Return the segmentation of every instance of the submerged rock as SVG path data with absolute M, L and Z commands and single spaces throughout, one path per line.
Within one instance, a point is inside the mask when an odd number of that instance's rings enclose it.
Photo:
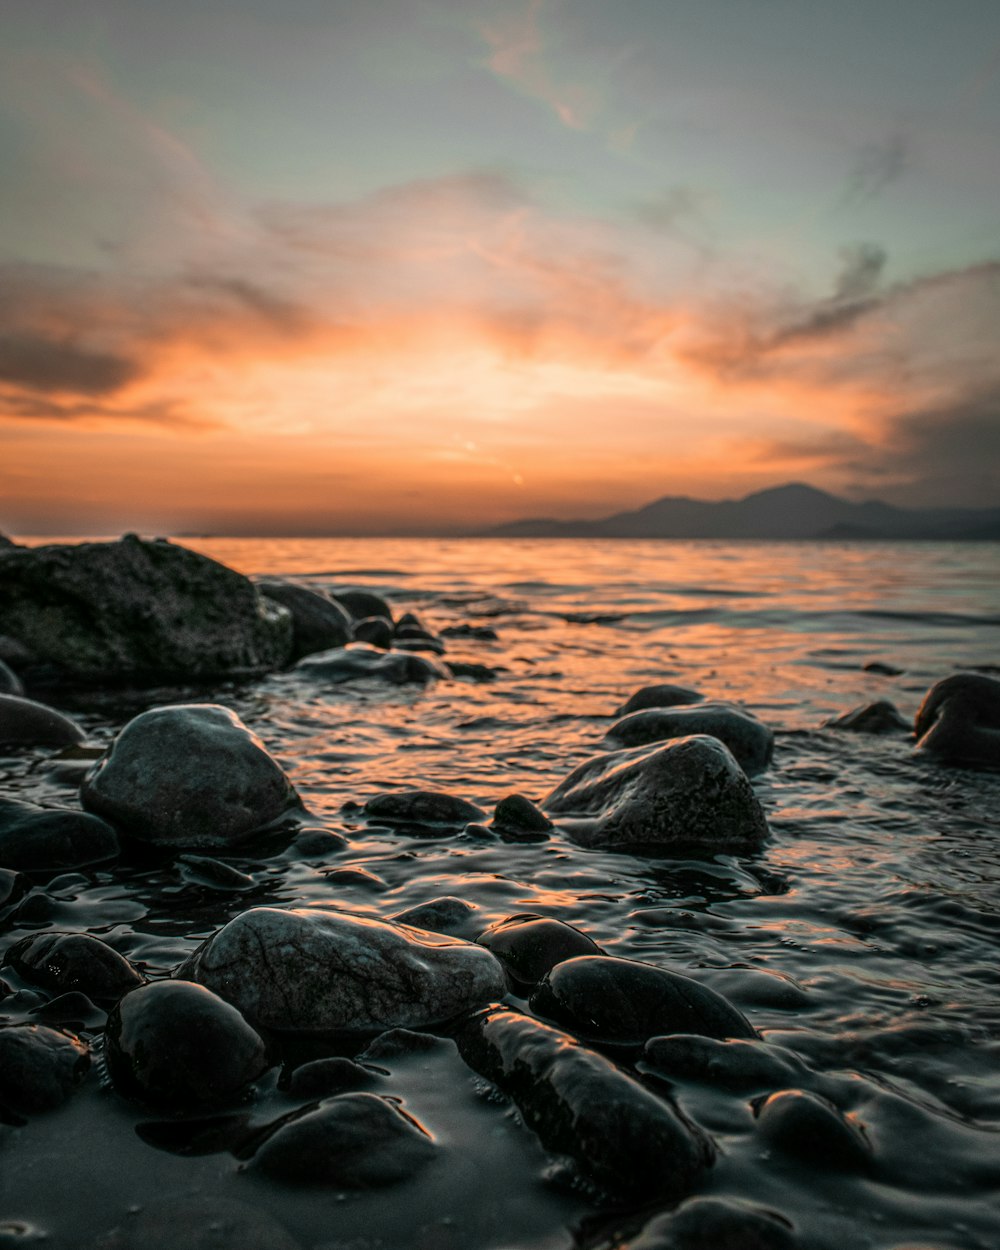
M 757 1040 L 741 1039 L 722 1040 L 702 1035 L 674 1034 L 649 1038 L 644 1049 L 639 1069 L 668 1079 L 693 1080 L 739 1093 L 775 1090 L 802 1083 L 808 1074 L 805 1065 L 792 1053 Z
M 616 1245 L 615 1250 L 796 1250 L 799 1244 L 788 1221 L 778 1214 L 737 1200 L 708 1197 L 696 1197 L 683 1202 L 675 1211 L 658 1215 L 647 1224 L 638 1236 L 623 1245 Z
M 670 1104 L 656 1097 L 602 1056 L 584 1048 L 569 1035 L 514 1012 L 499 1010 L 475 1017 L 456 1037 L 462 1057 L 475 1070 L 513 1098 L 524 1120 L 548 1150 L 571 1156 L 583 1174 L 617 1197 L 635 1202 L 689 1194 L 715 1156 L 709 1139 L 680 1116 Z
M 282 1031 L 361 1031 L 394 1027 L 420 1027 L 448 1020 L 502 996 L 506 989 L 502 967 L 488 951 L 474 944 L 422 930 L 317 908 L 288 909 L 256 908 L 239 915 L 207 941 L 180 969 L 176 975 L 198 981 L 229 1001 L 256 1025 Z
M 17 1115 L 27 1116 L 55 1109 L 68 1099 L 85 1077 L 91 1064 L 89 1048 L 77 1036 L 40 1025 L 0 1025 L 0 1106 Z
M 443 896 L 414 906 L 389 918 L 396 923 L 456 936 L 465 936 L 475 923 L 475 918 L 479 910 L 476 905 L 455 896 Z
M 130 720 L 84 782 L 80 796 L 85 807 L 126 829 L 131 836 L 157 845 L 180 847 L 224 846 L 239 842 L 273 823 L 299 802 L 289 779 L 259 740 L 231 710 L 210 703 L 155 708 Z
M 861 1128 L 847 1119 L 840 1110 L 826 1099 L 816 1094 L 798 1089 L 787 1089 L 770 1095 L 755 1105 L 759 1131 L 769 1143 L 797 1161 L 830 1170 L 867 1171 L 872 1161 L 871 1147 Z
M 24 696 L 24 688 L 20 679 L 8 666 L 4 661 L 0 658 L 0 693 L 18 696 Z
M 28 872 L 52 872 L 80 868 L 114 859 L 120 852 L 118 836 L 110 825 L 95 815 L 67 808 L 45 808 L 16 800 L 0 798 L 0 866 Z
M 891 701 L 881 700 L 860 706 L 824 722 L 823 727 L 858 733 L 873 734 L 883 734 L 899 732 L 909 732 L 910 725 Z
M 353 639 L 351 617 L 344 607 L 324 592 L 289 581 L 266 579 L 256 582 L 257 587 L 265 597 L 285 607 L 292 616 L 292 642 L 291 659 L 298 659 L 307 655 L 345 645 Z
M 541 806 L 556 816 L 591 817 L 564 825 L 569 836 L 582 845 L 621 849 L 649 847 L 679 849 L 698 847 L 710 852 L 753 850 L 769 836 L 764 814 L 745 774 L 726 747 L 714 737 L 697 735 L 674 740 L 663 746 L 611 752 L 584 762 L 550 793 Z
M 365 643 L 353 643 L 348 646 L 334 649 L 305 658 L 296 665 L 295 671 L 311 677 L 319 678 L 336 684 L 365 679 L 374 679 L 397 685 L 410 684 L 424 684 L 439 678 L 448 678 L 451 674 L 442 664 L 419 655 L 396 651 L 387 653 Z
M 715 1038 L 755 1038 L 757 1033 L 743 1015 L 727 999 L 691 978 L 641 962 L 599 955 L 582 955 L 557 964 L 530 998 L 531 1010 L 567 1028 L 583 1040 L 640 1046 L 658 1034 L 683 1033 Z
M 52 708 L 38 702 L 21 697 L 14 693 L 0 693 L 0 745 L 41 745 L 64 746 L 75 745 L 83 741 L 86 735 L 81 727 L 73 720 Z
M 977 673 L 958 673 L 935 684 L 927 693 L 917 713 L 914 728 L 917 749 L 934 755 L 948 763 L 1000 767 L 1000 680 Z
M 654 708 L 634 711 L 612 726 L 605 738 L 607 746 L 628 748 L 698 734 L 708 735 L 722 741 L 746 773 L 760 772 L 770 763 L 773 753 L 774 733 L 745 709 L 722 703 L 701 703 L 690 707 Z
M 492 952 L 500 961 L 515 983 L 522 986 L 534 986 L 554 967 L 564 961 L 578 956 L 603 954 L 601 948 L 588 936 L 568 923 L 531 913 L 519 913 L 505 918 L 491 925 L 477 938 L 477 942 Z
M 553 822 L 530 800 L 519 794 L 512 794 L 497 802 L 491 826 L 505 841 L 539 841 L 546 840 L 549 832 L 553 827 Z
M 353 637 L 355 641 L 367 643 L 383 651 L 389 650 L 393 641 L 393 629 L 390 621 L 384 617 L 378 616 L 362 618 L 353 622 Z
M 379 1080 L 378 1074 L 355 1061 L 341 1056 L 335 1056 L 313 1060 L 300 1065 L 291 1072 L 284 1087 L 289 1096 L 298 1098 L 317 1099 L 368 1087 Z
M 224 1104 L 236 1097 L 269 1066 L 263 1040 L 235 1008 L 204 987 L 180 980 L 154 982 L 124 996 L 112 1012 L 108 1021 L 105 1051 L 109 1073 L 117 1089 L 125 1096 L 153 1106 L 194 1108 Z
M 376 1094 L 360 1092 L 335 1096 L 304 1115 L 296 1114 L 282 1122 L 255 1153 L 251 1167 L 284 1182 L 299 1185 L 321 1185 L 338 1188 L 366 1189 L 405 1181 L 424 1167 L 436 1155 L 436 1144 L 423 1126 L 391 1101 Z
M 626 716 L 633 712 L 650 708 L 663 708 L 679 705 L 688 705 L 700 703 L 704 697 L 701 693 L 689 688 L 668 683 L 663 683 L 643 687 L 634 692 L 617 711 L 615 715 L 621 717 Z
M 394 790 L 374 796 L 364 804 L 363 813 L 368 819 L 393 824 L 438 824 L 462 827 L 470 821 L 480 820 L 485 814 L 483 809 L 472 803 L 448 793 L 415 789 Z
M 372 591 L 347 589 L 334 591 L 333 598 L 345 609 L 352 619 L 356 621 L 368 618 L 381 618 L 393 623 L 392 608 L 385 598 Z
M 1 966 L 10 966 L 23 979 L 48 991 L 59 994 L 71 991 L 80 991 L 96 1002 L 115 1002 L 127 992 L 143 984 L 145 979 L 128 960 L 100 939 L 89 934 L 46 931 L 34 934 L 14 943 L 5 953 Z
M 292 623 L 287 610 L 264 599 L 246 577 L 204 556 L 164 540 L 145 541 L 131 535 L 118 542 L 0 549 L 0 632 L 22 645 L 28 658 L 21 671 L 27 683 L 65 680 L 93 684 L 116 684 L 255 675 L 285 664 L 291 653 Z

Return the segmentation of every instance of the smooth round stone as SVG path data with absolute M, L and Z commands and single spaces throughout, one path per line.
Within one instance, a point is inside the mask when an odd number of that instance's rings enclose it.
M 286 909 L 258 908 L 242 913 L 209 939 L 176 974 L 199 982 L 225 998 L 259 1026 L 274 1030 L 315 1032 L 380 1030 L 399 1026 L 418 1028 L 442 1022 L 502 997 L 507 988 L 501 965 L 488 951 L 472 943 L 418 929 L 319 908 Z
M 881 700 L 860 706 L 824 722 L 823 727 L 851 732 L 880 735 L 890 733 L 909 732 L 910 725 L 891 701 Z
M 673 1212 L 656 1216 L 637 1237 L 628 1241 L 620 1250 L 796 1250 L 799 1244 L 788 1221 L 778 1214 L 731 1199 L 696 1197 L 687 1200 Z
M 652 1037 L 646 1042 L 639 1070 L 670 1079 L 700 1082 L 740 1093 L 771 1091 L 802 1083 L 808 1077 L 807 1069 L 791 1052 L 768 1046 L 765 1042 L 747 1039 L 721 1040 L 700 1035 L 675 1034 Z
M 899 676 L 904 674 L 905 670 L 898 667 L 892 664 L 881 661 L 868 661 L 861 665 L 863 671 L 885 676 Z
M 1000 767 L 1000 680 L 976 673 L 958 673 L 935 684 L 927 693 L 916 715 L 914 729 L 917 740 L 916 748 L 951 764 Z
M 13 944 L 4 955 L 3 964 L 11 967 L 23 979 L 53 993 L 61 994 L 78 990 L 97 1002 L 114 1002 L 127 992 L 143 984 L 145 979 L 128 960 L 100 939 L 84 933 L 65 933 L 48 931 L 31 935 Z
M 333 597 L 355 621 L 373 617 L 379 617 L 392 623 L 393 619 L 391 606 L 386 599 L 374 592 L 363 590 L 346 589 L 333 592 Z
M 91 814 L 67 808 L 44 808 L 14 800 L 0 799 L 0 866 L 25 872 L 48 873 L 80 868 L 114 859 L 121 851 L 116 831 L 105 821 Z
M 366 1189 L 398 1183 L 415 1175 L 434 1157 L 437 1148 L 431 1136 L 418 1122 L 392 1102 L 372 1093 L 359 1092 L 335 1096 L 313 1111 L 287 1121 L 268 1137 L 253 1157 L 252 1167 L 278 1180 L 297 1185 L 318 1185 L 340 1188 Z
M 771 761 L 774 743 L 773 732 L 746 710 L 733 705 L 706 702 L 690 706 L 636 710 L 616 723 L 607 733 L 604 743 L 610 747 L 631 748 L 655 742 L 702 734 L 716 738 L 726 746 L 743 769 L 750 774 L 764 770 Z
M 387 653 L 363 643 L 353 643 L 345 647 L 330 650 L 304 658 L 295 667 L 295 672 L 335 684 L 370 679 L 397 685 L 410 684 L 424 684 L 437 679 L 450 677 L 450 672 L 443 665 L 424 656 L 398 651 Z
M 256 583 L 258 589 L 265 597 L 278 603 L 288 610 L 292 618 L 292 659 L 297 659 L 310 654 L 345 645 L 353 638 L 351 617 L 344 607 L 325 593 L 290 581 L 264 579 Z
M 129 721 L 83 784 L 80 796 L 85 807 L 126 829 L 135 838 L 161 846 L 186 847 L 226 846 L 237 843 L 277 821 L 299 802 L 290 780 L 262 743 L 231 710 L 214 704 L 190 704 L 155 708 Z
M 626 716 L 633 712 L 650 708 L 663 708 L 678 705 L 689 705 L 701 702 L 704 696 L 695 690 L 681 686 L 668 683 L 661 683 L 643 687 L 634 692 L 614 715 L 621 717 Z
M 476 940 L 496 956 L 516 983 L 525 986 L 534 986 L 557 964 L 577 956 L 603 954 L 601 948 L 580 930 L 562 921 L 529 913 L 523 913 L 507 917 L 491 925 Z
M 14 693 L 0 693 L 0 745 L 39 745 L 62 746 L 76 745 L 85 739 L 85 732 L 76 722 L 52 708 Z
M 364 804 L 364 814 L 369 820 L 391 823 L 436 824 L 464 826 L 467 822 L 481 820 L 485 814 L 483 809 L 472 803 L 448 793 L 415 789 L 384 792 L 373 797 Z
M 492 826 L 505 840 L 518 841 L 531 841 L 544 840 L 553 826 L 553 822 L 529 799 L 522 795 L 516 793 L 507 796 L 499 801 L 495 808 Z
M 23 696 L 25 692 L 23 684 L 17 674 L 0 658 L 0 694 Z
M 668 850 L 675 853 L 695 848 L 711 853 L 756 850 L 768 836 L 766 820 L 747 777 L 727 748 L 713 736 L 697 735 L 673 740 L 666 745 L 611 752 L 581 763 L 541 804 L 551 815 L 587 818 L 562 823 L 567 835 L 582 845 L 607 848 Z
M 109 1073 L 119 1093 L 152 1106 L 193 1108 L 222 1105 L 238 1097 L 269 1066 L 264 1042 L 238 1010 L 202 986 L 179 980 L 154 982 L 124 996 L 108 1018 L 105 1051 Z
M 344 1057 L 336 1056 L 318 1059 L 305 1063 L 294 1069 L 284 1088 L 290 1097 L 311 1099 L 323 1098 L 367 1087 L 378 1080 L 377 1074 L 353 1060 Z
M 825 1170 L 867 1171 L 872 1163 L 872 1149 L 862 1130 L 848 1120 L 838 1108 L 820 1095 L 798 1089 L 787 1089 L 770 1095 L 755 1106 L 759 1132 L 768 1142 L 791 1158 Z
M 444 896 L 415 906 L 398 913 L 391 917 L 394 922 L 435 932 L 465 937 L 469 928 L 474 924 L 479 908 L 475 905 L 455 896 Z
M 584 1040 L 641 1046 L 658 1034 L 683 1033 L 715 1038 L 756 1038 L 756 1032 L 744 1016 L 722 996 L 691 978 L 644 963 L 600 955 L 574 957 L 556 965 L 530 998 L 531 1010 L 564 1026 Z
M 389 650 L 392 645 L 394 635 L 391 622 L 381 616 L 364 617 L 353 623 L 353 637 L 355 641 L 367 643 L 381 650 Z
M 41 1025 L 0 1026 L 0 1105 L 17 1115 L 31 1115 L 55 1109 L 66 1101 L 86 1077 L 90 1064 L 90 1053 L 87 1045 L 74 1035 Z

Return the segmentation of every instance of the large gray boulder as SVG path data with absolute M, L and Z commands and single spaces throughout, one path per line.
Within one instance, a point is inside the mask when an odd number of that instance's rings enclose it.
M 489 951 L 475 944 L 398 924 L 317 908 L 286 909 L 256 908 L 240 914 L 205 942 L 175 974 L 202 984 L 238 1008 L 254 1025 L 274 1030 L 304 1032 L 361 1031 L 399 1027 L 416 1028 L 442 1022 L 502 997 L 507 990 L 502 967 Z
M 86 778 L 81 789 L 82 806 L 114 823 L 135 838 L 161 846 L 184 847 L 226 846 L 237 843 L 275 822 L 300 802 L 290 781 L 259 740 L 230 709 L 211 704 L 190 704 L 153 708 L 129 722 Z
M 135 684 L 260 674 L 288 662 L 292 647 L 292 619 L 286 609 L 264 598 L 246 577 L 204 556 L 161 539 L 146 541 L 129 535 L 118 542 L 0 549 L 0 635 L 25 658 L 17 666 L 27 685 L 70 681 L 85 684 Z
M 770 729 L 745 709 L 730 704 L 705 702 L 689 706 L 635 710 L 610 727 L 604 743 L 613 748 L 629 748 L 696 734 L 705 734 L 716 738 L 725 744 L 743 769 L 750 774 L 764 771 L 773 755 L 774 735 Z
M 541 804 L 551 814 L 572 819 L 559 821 L 566 834 L 582 845 L 622 849 L 646 847 L 682 851 L 696 848 L 707 853 L 748 851 L 759 847 L 769 834 L 765 818 L 747 777 L 727 748 L 713 736 L 691 735 L 661 745 L 613 752 L 583 762 Z
M 255 584 L 266 598 L 283 606 L 291 613 L 293 629 L 292 659 L 298 659 L 311 654 L 346 645 L 353 637 L 352 621 L 348 612 L 327 594 L 296 583 L 282 580 L 264 579 Z
M 936 683 L 927 693 L 916 715 L 914 728 L 917 749 L 934 756 L 949 764 L 1000 767 L 1000 681 L 980 673 L 956 673 Z
M 74 721 L 56 710 L 38 702 L 12 694 L 0 693 L 0 745 L 40 745 L 67 746 L 79 744 L 86 736 L 82 728 Z

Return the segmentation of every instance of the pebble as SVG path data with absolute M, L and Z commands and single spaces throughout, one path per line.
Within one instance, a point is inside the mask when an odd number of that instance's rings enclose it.
M 68 933 L 49 930 L 26 937 L 14 943 L 5 953 L 1 966 L 9 966 L 24 980 L 50 992 L 64 994 L 69 991 L 80 991 L 96 1002 L 109 1003 L 117 1002 L 124 994 L 144 983 L 144 978 L 129 960 L 99 938 L 85 933 Z
M 563 921 L 530 913 L 520 913 L 505 918 L 491 925 L 477 938 L 477 942 L 491 951 L 500 960 L 516 987 L 534 987 L 559 963 L 577 956 L 603 954 L 601 948 L 582 931 Z

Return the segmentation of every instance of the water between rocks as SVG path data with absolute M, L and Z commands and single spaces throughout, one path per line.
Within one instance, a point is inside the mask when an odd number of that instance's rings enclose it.
M 345 834 L 348 847 L 328 857 L 299 858 L 282 849 L 225 857 L 245 878 L 206 875 L 195 861 L 134 862 L 55 878 L 0 933 L 0 948 L 45 928 L 96 933 L 156 977 L 169 974 L 207 934 L 252 905 L 326 904 L 381 918 L 447 894 L 476 905 L 482 927 L 519 911 L 560 918 L 584 930 L 610 954 L 667 966 L 728 995 L 763 1035 L 823 1074 L 838 1103 L 866 1132 L 880 1166 L 868 1176 L 781 1152 L 757 1132 L 750 1101 L 697 1081 L 672 1090 L 682 1110 L 714 1135 L 721 1154 L 700 1193 L 746 1199 L 787 1216 L 804 1246 L 994 1250 L 1000 1239 L 1000 774 L 945 767 L 914 754 L 905 734 L 874 736 L 821 728 L 823 722 L 863 703 L 888 698 L 910 719 L 929 685 L 957 669 L 1000 664 L 1000 549 L 997 545 L 186 539 L 185 543 L 249 574 L 291 576 L 321 588 L 371 587 L 436 631 L 464 623 L 496 630 L 497 641 L 450 636 L 446 657 L 490 666 L 497 677 L 404 688 L 365 682 L 337 686 L 291 671 L 240 687 L 67 697 L 61 704 L 101 743 L 145 706 L 197 697 L 233 707 L 291 774 L 317 826 Z M 0 1245 L 25 1244 L 43 1232 L 52 1248 L 85 1246 L 165 1199 L 192 1208 L 231 1200 L 269 1214 L 302 1246 L 338 1250 L 550 1250 L 599 1244 L 616 1221 L 605 1200 L 540 1148 L 513 1109 L 445 1047 L 390 1061 L 390 1091 L 443 1147 L 417 1179 L 385 1190 L 349 1193 L 284 1185 L 242 1168 L 231 1154 L 148 1130 L 146 1116 L 94 1075 L 62 1109 L 0 1130 L 0 1226 Z M 559 835 L 538 843 L 484 841 L 459 833 L 414 836 L 363 822 L 343 806 L 397 786 L 443 789 L 488 809 L 514 790 L 537 800 L 598 747 L 616 710 L 638 686 L 671 681 L 745 705 L 777 732 L 773 765 L 753 781 L 774 835 L 760 854 L 679 861 L 580 849 Z M 74 806 L 82 767 L 47 750 L 23 750 L 0 758 L 2 794 Z M 244 1112 L 265 1121 L 288 1109 L 271 1071 Z M 19 1012 L 0 1002 L 0 1018 L 34 1020 L 24 994 Z

